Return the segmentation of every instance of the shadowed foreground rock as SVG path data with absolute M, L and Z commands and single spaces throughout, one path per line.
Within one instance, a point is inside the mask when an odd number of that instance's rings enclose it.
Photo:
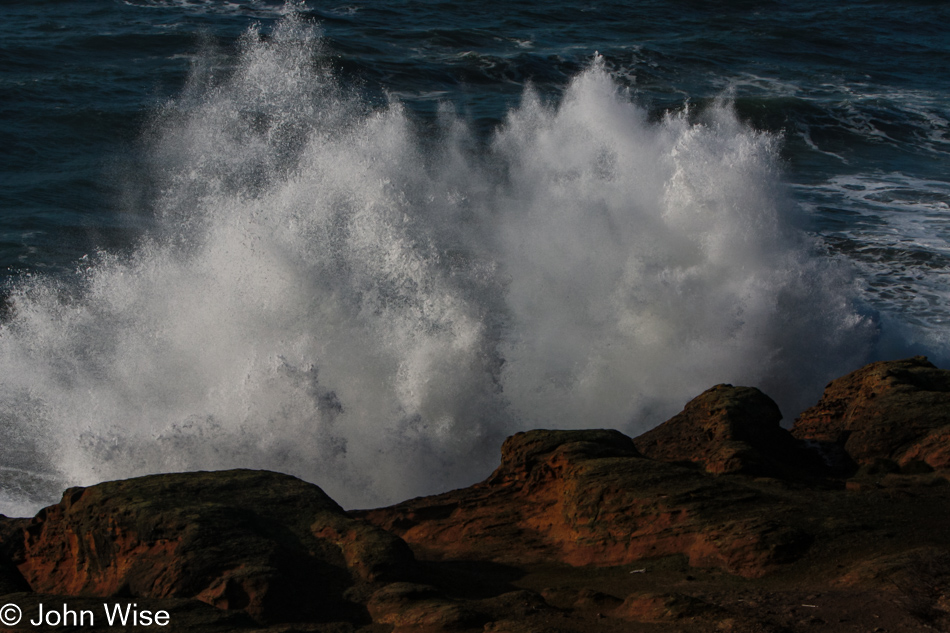
M 121 596 L 133 598 L 193 598 L 225 610 L 241 610 L 259 621 L 359 619 L 360 610 L 343 597 L 346 591 L 361 584 L 404 577 L 413 572 L 413 555 L 405 543 L 390 534 L 349 516 L 317 487 L 284 474 L 239 470 L 222 472 L 156 475 L 67 490 L 60 503 L 42 510 L 23 530 L 22 537 L 10 551 L 10 558 L 33 592 L 74 596 Z
M 872 365 L 831 383 L 820 403 L 802 415 L 791 434 L 779 425 L 780 411 L 757 389 L 720 385 L 701 394 L 672 419 L 634 440 L 614 430 L 534 431 L 515 435 L 504 442 L 500 465 L 486 481 L 467 488 L 374 510 L 345 512 L 316 486 L 285 475 L 247 470 L 158 475 L 67 490 L 62 501 L 30 519 L 0 519 L 0 603 L 19 605 L 26 617 L 14 631 L 53 631 L 64 627 L 28 625 L 41 606 L 103 612 L 103 602 L 169 612 L 169 626 L 107 626 L 102 616 L 81 631 L 167 630 L 206 633 L 233 631 L 360 633 L 412 632 L 557 633 L 685 632 L 803 633 L 947 631 L 950 624 L 950 493 L 946 460 L 950 374 L 916 358 Z

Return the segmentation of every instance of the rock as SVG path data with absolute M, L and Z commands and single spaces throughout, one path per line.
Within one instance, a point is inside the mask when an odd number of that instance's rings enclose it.
M 616 430 L 595 429 L 591 430 L 536 430 L 525 433 L 518 433 L 506 439 L 501 448 L 501 464 L 488 480 L 491 485 L 500 485 L 522 482 L 533 485 L 554 479 L 558 474 L 548 467 L 548 459 L 555 450 L 560 450 L 562 455 L 578 458 L 619 457 L 640 457 L 632 439 Z
M 222 609 L 244 611 L 259 621 L 351 619 L 358 608 L 342 596 L 354 585 L 410 573 L 414 556 L 403 541 L 370 525 L 352 518 L 317 487 L 290 476 L 260 471 L 234 471 L 157 475 L 67 490 L 60 503 L 44 509 L 22 530 L 22 542 L 14 562 L 33 591 L 51 594 L 156 598 L 195 598 Z
M 22 553 L 22 531 L 29 523 L 29 519 L 9 518 L 0 514 L 0 595 L 18 592 L 27 592 L 31 590 L 28 584 L 12 561 Z
M 756 577 L 808 550 L 809 534 L 780 520 L 782 513 L 768 497 L 739 483 L 718 479 L 700 471 L 641 457 L 630 439 L 615 431 L 537 431 L 515 434 L 503 444 L 501 465 L 486 482 L 466 489 L 397 504 L 389 508 L 351 513 L 400 536 L 419 552 L 432 559 L 469 559 L 516 565 L 556 561 L 573 565 L 622 565 L 648 557 L 682 554 L 694 565 L 719 567 L 743 576 Z
M 776 405 L 755 389 L 720 385 L 698 396 L 670 421 L 634 440 L 613 430 L 560 431 L 542 430 L 516 434 L 504 442 L 500 465 L 484 483 L 375 510 L 345 512 L 317 487 L 285 475 L 244 470 L 152 476 L 67 490 L 62 500 L 31 519 L 0 519 L 0 602 L 36 614 L 40 603 L 101 610 L 104 601 L 169 610 L 174 629 L 197 633 L 437 633 L 622 633 L 638 626 L 659 633 L 729 631 L 749 633 L 818 629 L 833 621 L 854 630 L 908 631 L 950 623 L 950 500 L 946 373 L 919 358 L 873 365 L 831 384 L 825 398 L 796 423 L 797 439 L 781 429 Z M 856 475 L 846 480 L 827 476 L 803 441 L 835 450 Z M 106 633 L 107 623 L 97 622 L 87 633 Z
M 908 447 L 899 458 L 903 472 L 921 470 L 918 463 L 922 462 L 928 465 L 931 470 L 950 470 L 950 424 L 935 429 Z
M 694 617 L 719 611 L 714 606 L 694 597 L 677 593 L 668 594 L 646 593 L 644 594 L 631 594 L 616 610 L 615 615 L 622 618 L 638 622 L 653 623 Z
M 553 611 L 538 593 L 526 590 L 510 591 L 491 597 L 475 600 L 448 598 L 432 586 L 410 583 L 393 583 L 374 593 L 366 604 L 374 622 L 392 625 L 395 631 L 420 632 L 466 629 L 474 627 L 479 630 L 502 617 L 506 619 L 517 618 L 522 621 L 538 614 L 549 614 Z
M 0 595 L 4 595 L 12 593 L 30 591 L 30 587 L 17 568 L 10 562 L 4 561 L 0 563 Z
M 897 553 L 882 554 L 857 562 L 836 580 L 837 584 L 847 586 L 872 583 L 882 584 L 890 588 L 899 589 L 904 585 L 911 585 L 920 581 L 926 581 L 928 576 L 937 576 L 940 581 L 950 580 L 950 551 L 938 547 L 917 547 Z
M 636 448 L 650 458 L 673 463 L 693 463 L 713 474 L 740 473 L 753 476 L 784 477 L 795 474 L 820 474 L 822 462 L 780 425 L 782 416 L 775 402 L 756 388 L 720 384 L 708 390 L 688 403 L 683 411 L 664 423 L 633 440 Z
M 561 588 L 546 588 L 542 590 L 541 595 L 546 603 L 553 607 L 566 610 L 571 609 L 577 609 L 589 611 L 606 612 L 612 611 L 622 604 L 623 600 L 612 595 L 604 592 L 586 588 L 581 589 L 560 587 Z
M 444 598 L 436 588 L 426 585 L 403 582 L 386 585 L 372 595 L 366 605 L 374 622 L 392 625 L 396 631 L 403 630 L 439 630 L 459 628 L 467 624 L 479 623 L 479 616 L 462 603 Z
M 497 618 L 497 614 L 501 613 L 510 618 L 526 618 L 538 613 L 554 611 L 539 592 L 527 590 L 517 590 L 504 593 L 497 596 L 481 600 L 477 603 L 481 611 L 486 615 L 494 614 Z
M 577 595 L 572 605 L 574 609 L 594 610 L 601 612 L 607 612 L 612 611 L 621 605 L 624 601 L 617 597 L 603 592 L 590 589 L 582 589 L 577 592 Z
M 902 467 L 914 461 L 921 461 L 936 469 L 947 469 L 950 464 L 950 371 L 938 369 L 924 357 L 917 356 L 906 360 L 876 362 L 829 383 L 819 403 L 803 412 L 792 428 L 792 434 L 797 438 L 811 442 L 820 447 L 829 455 L 843 456 L 845 461 L 838 465 L 847 473 L 853 472 L 857 466 L 868 465 L 882 459 L 891 460 Z

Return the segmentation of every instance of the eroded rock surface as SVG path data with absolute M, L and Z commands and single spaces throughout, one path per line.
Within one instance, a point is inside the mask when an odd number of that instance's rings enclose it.
M 644 455 L 657 460 L 678 463 L 693 463 L 713 474 L 743 473 L 748 475 L 780 477 L 802 474 L 815 476 L 821 474 L 822 462 L 779 424 L 783 416 L 774 401 L 758 389 L 721 384 L 708 390 L 688 403 L 680 414 L 633 440 L 636 446 Z
M 862 465 L 870 465 L 876 460 L 891 460 L 900 466 L 913 468 L 918 461 L 936 469 L 946 469 L 950 464 L 950 371 L 938 369 L 924 357 L 918 356 L 904 360 L 876 362 L 829 383 L 819 403 L 803 412 L 792 428 L 792 434 L 797 438 L 811 442 L 833 459 L 838 456 L 841 468 L 846 472 Z
M 19 606 L 29 617 L 43 604 L 101 611 L 104 600 L 168 611 L 175 631 L 194 633 L 623 633 L 639 629 L 662 633 L 821 633 L 944 630 L 950 625 L 950 374 L 919 358 L 870 365 L 830 384 L 821 402 L 800 417 L 791 435 L 780 427 L 778 407 L 757 389 L 719 385 L 701 394 L 670 420 L 635 440 L 613 430 L 532 431 L 511 436 L 502 447 L 501 464 L 487 480 L 471 487 L 374 510 L 345 512 L 316 486 L 285 475 L 247 470 L 150 476 L 65 491 L 63 500 L 30 519 L 0 518 L 0 604 Z M 21 626 L 7 629 L 43 633 L 63 628 Z M 107 627 L 101 620 L 86 633 L 133 630 Z
M 317 487 L 290 476 L 261 471 L 239 470 L 220 472 L 156 475 L 67 490 L 61 502 L 43 510 L 22 530 L 22 540 L 12 542 L 12 561 L 33 591 L 50 594 L 155 598 L 194 598 L 225 610 L 242 610 L 261 622 L 307 618 L 321 620 L 358 616 L 358 609 L 344 597 L 344 592 L 361 583 L 397 577 L 412 572 L 413 554 L 397 537 L 349 516 Z
M 509 564 L 524 564 L 555 560 L 572 565 L 623 565 L 646 557 L 682 554 L 695 566 L 718 566 L 732 573 L 752 577 L 761 576 L 773 566 L 794 559 L 807 549 L 811 536 L 791 521 L 781 522 L 781 505 L 761 492 L 737 482 L 714 478 L 695 469 L 645 458 L 636 449 L 631 439 L 615 431 L 556 431 L 540 430 L 514 435 L 503 444 L 501 465 L 487 481 L 474 487 L 356 514 L 399 536 L 419 551 L 438 558 L 471 558 Z

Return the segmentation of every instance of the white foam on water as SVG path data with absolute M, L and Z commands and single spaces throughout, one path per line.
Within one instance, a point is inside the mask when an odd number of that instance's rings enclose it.
M 874 306 L 888 323 L 887 332 L 905 341 L 906 350 L 929 354 L 934 362 L 945 364 L 949 359 L 946 326 L 950 321 L 950 182 L 923 179 L 896 172 L 840 175 L 821 183 L 799 187 L 802 204 L 810 213 L 826 222 L 837 214 L 847 214 L 846 226 L 827 230 L 829 238 L 839 242 L 859 273 L 865 302 Z
M 824 109 L 845 130 L 874 142 L 879 142 L 902 148 L 912 144 L 915 151 L 924 150 L 936 156 L 945 156 L 950 150 L 950 123 L 947 119 L 946 99 L 942 93 L 894 88 L 885 92 L 879 87 L 858 83 L 843 83 L 834 85 L 830 94 L 813 95 L 827 98 L 831 95 L 840 95 L 840 102 Z M 897 120 L 904 132 L 897 137 L 887 129 Z M 892 121 L 888 127 L 884 121 Z M 886 111 L 886 118 L 880 115 Z
M 250 31 L 234 75 L 221 79 L 198 66 L 183 95 L 157 115 L 149 135 L 159 229 L 127 256 L 99 252 L 72 280 L 24 279 L 13 293 L 14 316 L 0 326 L 0 424 L 19 441 L 0 448 L 0 463 L 37 474 L 21 492 L 7 490 L 7 508 L 35 507 L 55 499 L 62 487 L 146 473 L 241 466 L 286 471 L 316 483 L 347 507 L 377 505 L 473 483 L 491 472 L 503 436 L 530 427 L 615 427 L 635 436 L 679 410 L 688 400 L 718 382 L 759 385 L 790 415 L 816 398 L 827 379 L 854 368 L 867 357 L 877 327 L 854 306 L 852 280 L 838 261 L 818 256 L 791 219 L 794 209 L 777 173 L 779 139 L 742 126 L 725 104 L 708 110 L 697 124 L 677 114 L 655 123 L 611 79 L 599 59 L 575 79 L 555 105 L 528 91 L 486 147 L 446 108 L 438 132 L 423 133 L 397 102 L 374 111 L 344 89 L 328 70 L 312 65 L 319 42 L 317 30 L 290 15 L 265 39 Z

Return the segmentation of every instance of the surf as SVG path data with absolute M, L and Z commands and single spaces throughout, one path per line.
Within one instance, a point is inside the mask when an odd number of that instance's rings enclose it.
M 317 484 L 346 507 L 367 507 L 471 484 L 490 473 L 502 438 L 528 428 L 606 427 L 634 435 L 659 423 L 708 386 L 723 382 L 758 386 L 778 401 L 787 419 L 816 398 L 826 382 L 868 359 L 880 326 L 860 304 L 848 265 L 824 253 L 804 231 L 781 177 L 780 137 L 741 124 L 727 102 L 652 118 L 595 58 L 553 102 L 529 89 L 486 141 L 447 103 L 434 124 L 422 124 L 396 100 L 371 105 L 320 61 L 320 29 L 290 14 L 265 38 L 254 28 L 244 36 L 233 69 L 222 73 L 212 52 L 200 57 L 182 94 L 159 110 L 144 134 L 153 229 L 127 253 L 97 252 L 78 264 L 73 276 L 21 278 L 10 294 L 11 315 L 0 327 L 2 425 L 11 441 L 0 449 L 0 463 L 15 465 L 21 476 L 3 489 L 2 512 L 21 515 L 54 500 L 63 487 L 156 472 L 244 467 L 285 471 Z

